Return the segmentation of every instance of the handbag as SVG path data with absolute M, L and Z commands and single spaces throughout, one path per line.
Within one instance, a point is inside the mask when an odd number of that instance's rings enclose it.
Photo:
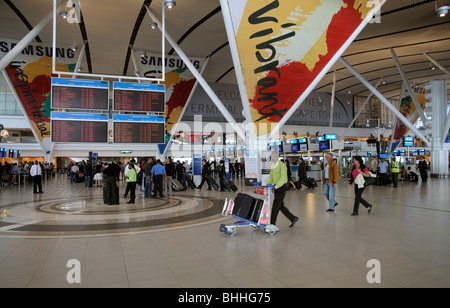
M 372 173 L 369 172 L 370 176 L 368 177 L 364 177 L 363 175 L 363 177 L 365 181 L 365 182 L 364 186 L 368 186 L 371 185 L 376 184 L 376 177 L 374 177 Z

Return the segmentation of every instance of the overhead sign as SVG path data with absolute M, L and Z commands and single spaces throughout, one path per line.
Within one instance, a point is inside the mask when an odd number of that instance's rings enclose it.
M 270 133 L 273 125 L 287 120 L 295 111 L 293 107 L 298 107 L 343 53 L 350 44 L 380 8 L 385 1 L 379 0 L 252 0 L 221 0 L 222 9 L 227 29 L 234 60 L 242 68 L 236 70 L 238 80 L 243 80 L 245 84 L 245 95 L 248 99 L 248 106 L 243 106 L 247 113 L 247 120 L 251 120 L 257 125 L 258 135 Z M 257 124 L 267 124 L 261 127 Z
M 162 76 L 161 67 L 165 64 L 166 73 L 164 82 L 160 82 L 166 87 L 165 102 L 166 130 L 171 131 L 174 125 L 179 121 L 187 102 L 196 82 L 196 80 L 181 58 L 177 56 L 166 55 L 164 64 L 161 54 L 156 54 L 146 53 L 140 54 L 136 51 L 134 51 L 137 59 L 139 57 L 138 69 L 144 77 L 151 78 L 158 78 Z M 201 58 L 190 58 L 191 61 L 196 68 L 200 71 L 205 63 L 205 59 Z

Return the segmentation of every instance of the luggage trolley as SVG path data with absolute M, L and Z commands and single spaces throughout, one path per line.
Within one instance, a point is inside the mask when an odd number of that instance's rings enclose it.
M 274 186 L 269 184 L 267 187 L 263 187 L 258 183 L 254 183 L 254 189 L 253 193 L 256 195 L 261 195 L 265 196 L 264 201 L 258 198 L 254 198 L 250 217 L 241 217 L 235 214 L 235 202 L 231 199 L 226 199 L 224 205 L 222 212 L 222 216 L 231 216 L 240 219 L 232 224 L 226 225 L 222 223 L 219 230 L 229 236 L 235 235 L 238 228 L 250 226 L 256 229 L 262 229 L 271 235 L 275 234 L 280 230 L 274 225 L 270 224 L 270 219 L 272 203 L 272 199 Z M 262 203 L 262 207 L 257 205 L 258 202 Z

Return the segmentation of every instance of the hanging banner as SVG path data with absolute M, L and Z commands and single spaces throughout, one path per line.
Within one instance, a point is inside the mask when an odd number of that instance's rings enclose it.
M 233 57 L 238 57 L 242 71 L 236 70 L 239 79 L 244 80 L 251 118 L 255 124 L 264 124 L 268 131 L 259 130 L 258 135 L 270 132 L 271 126 L 288 120 L 283 117 L 292 115 L 290 111 L 296 104 L 296 109 L 328 71 L 369 21 L 368 17 L 373 17 L 385 1 L 379 0 L 221 0 L 224 17 L 226 23 L 229 39 L 231 31 L 234 35 L 237 50 L 232 50 Z
M 401 93 L 400 106 L 399 110 L 410 122 L 414 124 L 419 118 L 419 114 L 413 101 L 411 97 L 405 87 L 402 87 Z M 395 150 L 400 144 L 404 136 L 406 136 L 410 129 L 404 124 L 401 120 L 397 119 L 394 128 L 395 126 L 394 132 L 392 138 L 391 148 L 391 152 L 394 152 Z M 412 89 L 423 111 L 425 107 L 427 100 L 425 96 L 426 91 L 424 87 L 418 86 L 413 86 Z
M 51 98 L 52 56 L 53 50 L 51 44 L 37 43 L 31 43 L 14 59 L 6 69 L 6 71 L 11 82 L 29 119 L 37 136 L 45 151 L 50 151 L 51 147 L 51 129 L 50 125 L 51 105 Z M 57 71 L 72 72 L 76 65 L 79 52 L 75 52 L 68 45 L 67 48 L 56 48 Z M 2 58 L 17 45 L 18 40 L 4 39 L 0 39 L 0 58 Z
M 188 99 L 196 82 L 196 80 L 184 63 L 182 59 L 177 56 L 166 56 L 164 66 L 165 64 L 166 71 L 165 82 L 160 82 L 166 86 L 166 130 L 171 131 L 174 126 L 179 121 Z M 161 68 L 163 64 L 163 60 L 160 54 L 141 53 L 136 51 L 136 58 L 140 58 L 138 65 L 138 69 L 143 77 L 152 78 L 160 78 L 162 73 Z M 191 58 L 191 61 L 196 68 L 200 71 L 205 63 L 206 59 L 200 58 Z

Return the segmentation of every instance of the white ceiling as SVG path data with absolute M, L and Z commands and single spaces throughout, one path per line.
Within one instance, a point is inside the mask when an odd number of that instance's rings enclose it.
M 390 48 L 394 48 L 409 80 L 418 84 L 434 79 L 449 78 L 440 69 L 432 70 L 431 64 L 422 53 L 427 52 L 450 70 L 450 16 L 440 18 L 434 14 L 435 8 L 435 0 L 388 0 L 382 9 L 381 22 L 368 25 L 344 54 L 344 58 L 368 80 L 374 85 L 382 76 L 388 82 L 378 88 L 388 98 L 398 98 L 401 85 L 401 79 L 390 52 Z M 150 8 L 161 17 L 162 0 L 81 0 L 82 10 L 85 30 L 84 34 L 89 43 L 88 57 L 82 65 L 86 73 L 91 68 L 91 73 L 98 73 L 122 75 L 125 69 L 128 75 L 132 75 L 134 68 L 128 53 L 133 32 L 144 3 L 150 3 Z M 236 79 L 220 7 L 219 0 L 178 0 L 175 8 L 166 12 L 166 23 L 167 31 L 180 45 L 184 52 L 191 57 L 206 57 L 212 54 L 208 67 L 204 75 L 208 82 L 236 83 Z M 20 39 L 29 32 L 26 21 L 33 27 L 38 24 L 44 16 L 52 11 L 53 0 L 0 0 L 0 37 L 16 39 Z M 315 89 L 321 91 L 331 91 L 332 73 L 337 71 L 337 92 L 368 95 L 367 89 L 338 62 L 323 79 Z M 161 53 L 161 33 L 147 27 L 151 20 L 145 12 L 134 43 L 134 48 Z M 79 24 L 70 24 L 58 18 L 58 45 L 80 45 L 83 41 L 82 31 Z M 39 33 L 39 37 L 43 42 L 52 43 L 52 24 Z M 449 4 L 450 0 L 440 0 L 438 5 Z M 166 42 L 166 52 L 171 51 L 171 46 Z

